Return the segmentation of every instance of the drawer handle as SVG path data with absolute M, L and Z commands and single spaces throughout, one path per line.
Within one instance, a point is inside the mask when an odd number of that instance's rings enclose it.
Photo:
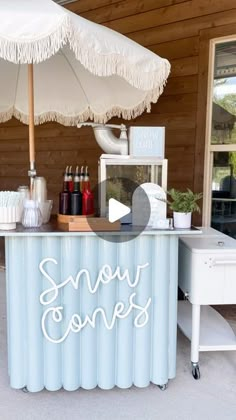
M 215 260 L 212 262 L 212 266 L 223 265 L 236 265 L 236 260 Z

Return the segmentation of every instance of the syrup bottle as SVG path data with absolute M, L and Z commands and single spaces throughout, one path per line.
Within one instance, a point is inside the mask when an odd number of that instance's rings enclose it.
M 82 214 L 85 215 L 90 215 L 94 214 L 94 195 L 92 191 L 91 192 L 90 183 L 88 169 L 88 168 L 86 165 L 85 171 L 83 185 L 83 189 L 82 208 Z
M 60 214 L 69 215 L 70 213 L 70 201 L 69 182 L 69 178 L 68 174 L 69 168 L 67 165 L 64 175 L 63 184 L 63 190 L 59 195 L 59 212 Z
M 81 166 L 80 175 L 80 188 L 83 193 L 84 183 L 84 174 L 85 176 L 84 172 L 84 168 L 85 167 Z
M 73 192 L 74 189 L 73 176 L 72 166 L 68 167 L 68 184 L 69 192 Z
M 80 180 L 79 169 L 77 165 L 74 177 L 74 190 L 71 194 L 71 215 L 82 215 L 82 194 L 80 190 Z

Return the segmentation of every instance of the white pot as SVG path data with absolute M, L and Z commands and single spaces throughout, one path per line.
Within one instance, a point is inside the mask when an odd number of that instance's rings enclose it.
M 173 212 L 174 226 L 174 228 L 190 228 L 191 226 L 191 212 L 187 213 L 175 212 Z

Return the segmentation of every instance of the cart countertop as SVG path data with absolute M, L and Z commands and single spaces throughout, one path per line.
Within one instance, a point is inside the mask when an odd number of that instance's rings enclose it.
M 38 228 L 25 228 L 19 223 L 15 230 L 0 230 L 0 237 L 29 236 L 93 236 L 97 236 L 97 232 L 77 232 L 65 231 L 60 229 L 56 222 L 45 224 Z M 202 233 L 201 229 L 193 227 L 189 229 L 146 229 L 142 232 L 138 234 L 142 235 L 193 235 Z M 122 225 L 120 231 L 99 232 L 99 236 L 103 235 L 106 236 L 133 235 L 137 235 L 137 231 L 135 227 L 130 225 Z

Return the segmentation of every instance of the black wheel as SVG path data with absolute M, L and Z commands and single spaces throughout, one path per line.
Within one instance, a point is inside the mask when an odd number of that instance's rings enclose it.
M 28 386 L 26 386 L 22 388 L 22 390 L 24 393 L 28 393 L 29 391 L 27 387 Z
M 167 389 L 168 385 L 168 383 L 162 385 L 158 385 L 158 387 L 161 388 L 159 389 L 163 391 Z
M 193 377 L 195 380 L 199 380 L 200 378 L 200 372 L 199 365 L 197 364 L 195 365 L 193 365 L 192 368 L 192 373 Z

